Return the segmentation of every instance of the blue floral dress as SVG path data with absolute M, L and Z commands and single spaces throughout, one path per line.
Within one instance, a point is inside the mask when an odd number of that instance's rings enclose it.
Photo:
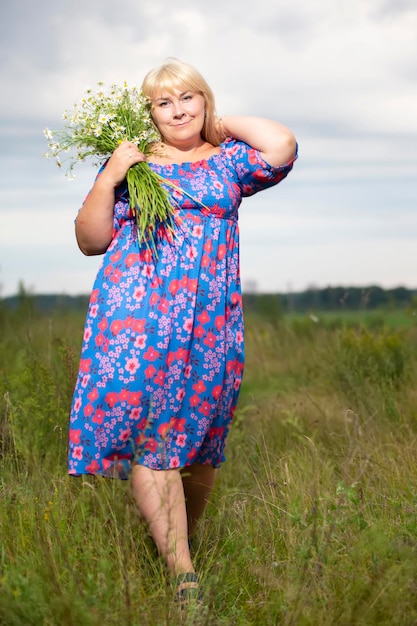
M 181 468 L 196 462 L 217 467 L 224 461 L 224 445 L 240 391 L 244 362 L 243 316 L 239 270 L 238 208 L 243 198 L 278 183 L 292 170 L 293 161 L 279 168 L 270 167 L 257 151 L 244 143 L 229 139 L 221 145 L 221 152 L 199 162 L 168 165 L 150 164 L 154 170 L 186 192 L 182 193 L 167 186 L 176 207 L 174 236 L 164 233 L 157 239 L 157 256 L 144 245 L 139 248 L 134 217 L 130 211 L 125 183 L 116 192 L 113 239 L 103 258 L 92 292 L 85 325 L 79 370 L 70 415 L 68 462 L 70 475 L 97 474 L 127 479 L 132 461 L 156 469 Z

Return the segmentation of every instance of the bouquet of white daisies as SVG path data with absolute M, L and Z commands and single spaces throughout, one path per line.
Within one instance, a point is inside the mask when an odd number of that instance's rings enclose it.
M 129 87 L 126 82 L 122 85 L 111 85 L 110 90 L 106 90 L 103 83 L 99 82 L 97 91 L 88 88 L 80 102 L 75 104 L 72 111 L 67 110 L 63 112 L 64 125 L 62 129 L 53 131 L 47 128 L 43 131 L 50 148 L 45 157 L 54 158 L 60 168 L 66 160 L 68 164 L 67 175 L 72 177 L 74 166 L 88 157 L 98 157 L 103 160 L 109 158 L 118 145 L 124 141 L 133 141 L 144 154 L 149 154 L 154 143 L 161 141 L 161 137 L 151 118 L 149 101 L 137 87 Z M 131 208 L 135 215 L 138 232 L 139 244 L 143 241 L 155 248 L 155 229 L 158 223 L 163 223 L 172 230 L 172 217 L 174 209 L 169 200 L 167 192 L 160 184 L 165 180 L 152 170 L 146 162 L 139 162 L 129 169 L 126 176 Z

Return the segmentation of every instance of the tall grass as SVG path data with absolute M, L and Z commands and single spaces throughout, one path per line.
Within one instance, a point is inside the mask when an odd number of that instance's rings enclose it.
M 205 606 L 200 611 L 180 616 L 174 604 L 164 568 L 136 511 L 128 483 L 87 477 L 75 479 L 66 476 L 67 419 L 79 353 L 83 315 L 57 313 L 45 318 L 27 307 L 17 312 L 0 311 L 3 331 L 0 351 L 0 623 L 9 626 L 172 625 L 180 623 L 202 625 L 409 625 L 417 623 L 417 544 L 416 393 L 415 388 L 417 331 L 411 324 L 408 328 L 364 327 L 359 317 L 356 324 L 320 324 L 308 319 L 271 323 L 258 318 L 247 319 L 247 364 L 241 398 L 227 446 L 227 462 L 219 472 L 213 496 L 194 545 L 195 563 L 204 588 Z

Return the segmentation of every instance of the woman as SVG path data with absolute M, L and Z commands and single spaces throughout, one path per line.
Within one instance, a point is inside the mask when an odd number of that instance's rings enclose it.
M 71 413 L 69 452 L 69 474 L 77 475 L 86 473 L 131 478 L 134 498 L 171 575 L 178 578 L 178 600 L 188 600 L 198 587 L 188 543 L 205 508 L 219 466 L 224 460 L 224 445 L 238 397 L 243 369 L 243 324 L 239 269 L 238 208 L 242 198 L 280 182 L 290 171 L 296 156 L 296 142 L 292 133 L 280 123 L 260 118 L 228 116 L 217 120 L 212 91 L 200 74 L 191 66 L 174 59 L 146 75 L 141 90 L 150 98 L 152 117 L 163 139 L 147 160 L 151 168 L 176 185 L 166 187 L 176 211 L 173 236 L 164 230 L 157 238 L 157 255 L 143 245 L 139 248 L 134 217 L 129 209 L 125 174 L 133 164 L 146 160 L 135 144 L 126 141 L 117 148 L 97 178 L 75 221 L 79 247 L 85 255 L 105 254 L 92 293 L 85 328 L 80 367 Z

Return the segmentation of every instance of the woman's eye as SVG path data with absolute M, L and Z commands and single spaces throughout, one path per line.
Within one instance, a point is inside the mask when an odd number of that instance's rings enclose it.
M 183 96 L 182 100 L 187 101 L 191 100 L 192 99 L 192 95 L 190 94 Z

